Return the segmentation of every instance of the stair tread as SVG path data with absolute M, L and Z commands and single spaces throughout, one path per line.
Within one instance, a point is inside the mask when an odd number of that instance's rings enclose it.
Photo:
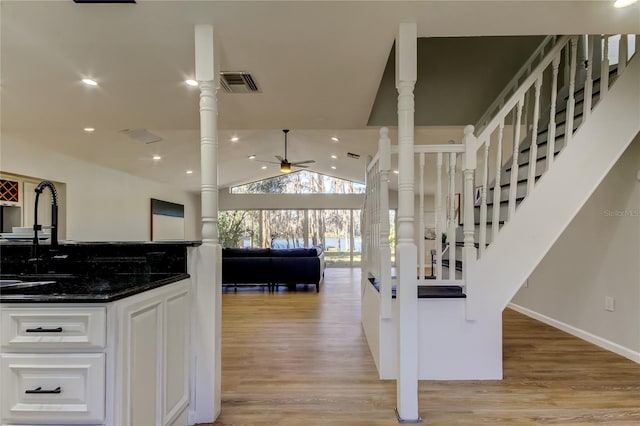
M 516 183 L 517 184 L 526 183 L 528 182 L 528 178 L 524 178 L 522 179 L 518 179 Z M 501 188 L 504 188 L 510 186 L 510 182 L 504 182 L 506 183 L 501 183 Z M 541 177 L 543 175 L 536 175 L 535 178 L 536 183 Z M 494 188 L 492 185 L 489 189 L 489 191 L 492 191 Z
M 418 288 L 418 298 L 466 298 L 466 294 L 462 293 L 462 287 L 453 285 L 449 286 L 420 285 L 419 285 Z
M 456 247 L 464 247 L 465 243 L 462 241 L 456 241 Z M 474 245 L 475 248 L 479 248 L 480 244 L 476 242 Z M 485 243 L 485 247 L 488 247 L 490 243 Z
M 458 260 L 456 260 L 456 271 L 462 271 L 462 261 Z M 443 259 L 442 262 L 442 266 L 448 268 L 449 268 L 449 260 L 447 259 Z
M 417 288 L 417 298 L 466 298 L 466 294 L 463 293 L 461 286 L 453 285 L 443 285 L 445 286 L 437 285 L 419 285 Z M 379 290 L 379 281 L 372 277 L 368 277 L 369 281 L 378 292 Z M 392 298 L 396 298 L 396 286 L 392 285 Z
M 522 196 L 519 196 L 521 197 L 516 197 L 515 201 L 518 202 L 522 201 L 526 197 Z M 506 199 L 505 200 L 501 200 L 500 203 L 502 205 L 508 204 L 510 200 Z M 495 204 L 492 202 L 487 202 L 487 207 L 492 206 Z M 479 209 L 481 208 L 481 204 L 477 205 L 476 205 L 473 207 Z

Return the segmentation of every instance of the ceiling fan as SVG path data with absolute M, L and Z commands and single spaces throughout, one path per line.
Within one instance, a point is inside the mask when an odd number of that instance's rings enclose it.
M 270 161 L 257 160 L 260 161 L 280 165 L 280 171 L 283 173 L 289 173 L 293 170 L 290 168 L 295 167 L 306 168 L 310 164 L 315 163 L 315 160 L 306 160 L 302 161 L 290 162 L 287 158 L 287 136 L 290 129 L 283 129 L 285 146 L 284 157 L 278 155 L 274 156 L 279 160 L 279 163 Z

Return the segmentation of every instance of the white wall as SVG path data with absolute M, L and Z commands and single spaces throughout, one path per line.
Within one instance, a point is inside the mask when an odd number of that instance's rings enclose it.
M 640 135 L 638 135 L 601 184 L 546 256 L 528 279 L 528 287 L 521 288 L 512 302 L 521 307 L 529 314 L 640 362 L 640 183 L 636 175 L 640 170 Z M 615 301 L 615 312 L 605 310 L 605 296 L 613 297 Z
M 102 241 L 148 241 L 150 237 L 150 197 L 185 205 L 185 240 L 200 239 L 199 223 L 200 211 L 199 199 L 197 195 L 174 189 L 162 184 L 59 154 L 53 151 L 47 152 L 24 141 L 12 139 L 5 136 L 2 141 L 0 163 L 0 170 L 10 173 L 32 176 L 66 183 L 67 222 L 66 235 L 67 240 Z

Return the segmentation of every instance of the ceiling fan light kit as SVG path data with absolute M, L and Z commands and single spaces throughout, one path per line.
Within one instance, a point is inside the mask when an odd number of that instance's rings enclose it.
M 285 162 L 281 163 L 280 170 L 283 173 L 290 173 L 291 171 L 291 164 L 289 163 L 283 163 Z
M 290 162 L 287 158 L 287 135 L 290 129 L 283 129 L 284 136 L 285 148 L 284 157 L 277 155 L 274 157 L 279 161 L 277 162 L 261 160 L 255 160 L 257 161 L 269 163 L 279 164 L 281 173 L 289 173 L 292 171 L 292 167 L 307 168 L 309 164 L 315 163 L 315 160 L 307 160 L 294 162 Z

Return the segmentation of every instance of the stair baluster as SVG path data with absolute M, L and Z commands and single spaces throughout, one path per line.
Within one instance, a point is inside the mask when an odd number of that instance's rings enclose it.
M 425 279 L 426 267 L 426 252 L 425 229 L 425 205 L 424 201 L 425 195 L 424 172 L 425 166 L 425 154 L 421 152 L 419 156 L 419 219 L 418 230 L 419 234 L 418 241 L 418 279 L 419 283 Z
M 463 264 L 468 266 L 463 268 L 463 281 L 467 284 L 467 276 L 469 269 L 469 265 L 477 260 L 474 238 L 474 174 L 476 167 L 476 156 L 473 149 L 477 144 L 477 140 L 474 135 L 474 127 L 470 125 L 465 127 L 464 132 L 463 144 L 465 145 L 465 153 L 463 156 L 463 196 L 464 207 L 463 205 L 464 219 L 463 231 L 464 237 L 463 259 Z M 488 152 L 485 156 L 485 181 L 483 191 L 483 202 L 485 209 L 485 223 L 486 221 L 486 179 L 488 156 Z M 485 236 L 486 234 L 486 224 L 481 224 L 481 229 L 485 228 Z M 485 243 L 481 242 L 481 251 Z
M 561 58 L 561 52 L 558 53 L 552 62 L 552 87 L 551 92 L 550 115 L 547 136 L 547 149 L 546 170 L 549 170 L 554 160 L 555 150 L 556 126 L 556 108 L 558 89 L 558 82 L 559 66 Z
M 537 145 L 538 129 L 538 124 L 540 109 L 540 95 L 543 78 L 543 74 L 535 81 L 535 101 L 533 115 L 533 123 L 531 144 L 530 149 L 529 170 L 526 193 L 528 197 L 535 184 L 535 180 L 538 147 Z M 513 156 L 518 156 L 515 152 Z
M 437 153 L 436 174 L 436 183 L 435 206 L 435 220 L 436 234 L 435 238 L 436 256 L 436 280 L 442 280 L 442 259 L 443 249 L 442 236 L 445 229 L 443 220 L 446 216 L 443 208 L 442 197 L 443 199 L 442 182 L 443 154 L 442 151 Z
M 565 125 L 565 147 L 570 144 L 573 134 L 573 126 L 575 110 L 575 85 L 576 81 L 578 37 L 572 37 L 570 42 L 571 46 L 569 84 L 569 97 L 567 103 Z
M 610 66 L 609 61 L 609 35 L 604 35 L 603 40 L 603 50 L 601 68 L 600 91 L 600 99 L 606 97 L 608 91 L 609 83 L 609 70 Z
M 501 180 L 502 158 L 504 127 L 504 118 L 502 118 L 499 125 L 499 129 L 496 154 L 496 172 L 493 199 L 492 233 L 491 242 L 496 240 L 499 229 L 500 212 L 501 198 Z
M 623 74 L 626 68 L 628 60 L 628 35 L 621 34 L 619 42 L 618 58 L 618 62 L 617 75 L 619 76 Z
M 458 211 L 456 211 L 455 172 L 456 174 L 456 153 L 453 152 L 449 154 L 449 162 L 448 173 L 449 181 L 449 209 L 448 238 L 447 238 L 449 246 L 449 280 L 455 280 L 456 272 L 456 249 L 455 251 L 457 218 L 459 213 L 460 205 L 458 205 Z
M 482 255 L 486 247 L 487 217 L 487 191 L 489 167 L 489 151 L 491 138 L 489 138 L 485 144 L 484 151 L 484 156 L 482 182 L 479 227 L 479 244 L 480 254 Z M 465 172 L 465 205 L 463 210 L 466 216 L 467 205 L 466 182 L 466 175 L 467 171 L 465 167 L 464 174 Z M 465 230 L 467 229 L 466 224 L 466 217 L 464 218 Z M 493 207 L 494 211 L 500 207 L 495 205 Z M 475 201 L 475 195 L 470 199 Z
M 508 212 L 508 221 L 512 218 L 515 213 L 518 175 L 519 166 L 518 163 L 518 154 L 520 151 L 520 145 L 521 123 L 524 99 L 524 94 L 518 99 L 516 117 L 514 122 L 515 130 L 513 144 L 513 158 L 510 178 Z
M 584 92 L 584 96 L 583 103 L 584 101 L 583 114 L 583 123 L 587 121 L 592 109 L 593 85 L 593 64 L 594 46 L 595 38 L 592 36 L 588 36 L 588 50 L 586 62 L 587 66 L 586 71 L 586 78 Z
M 392 294 L 391 271 L 391 253 L 389 241 L 390 228 L 389 217 L 389 190 L 388 185 L 390 169 L 390 156 L 391 158 L 390 147 L 391 143 L 388 133 L 388 128 L 384 127 L 380 128 L 379 149 L 379 206 L 378 210 L 379 222 L 379 239 L 380 286 L 381 303 L 380 316 L 383 319 L 392 318 Z

